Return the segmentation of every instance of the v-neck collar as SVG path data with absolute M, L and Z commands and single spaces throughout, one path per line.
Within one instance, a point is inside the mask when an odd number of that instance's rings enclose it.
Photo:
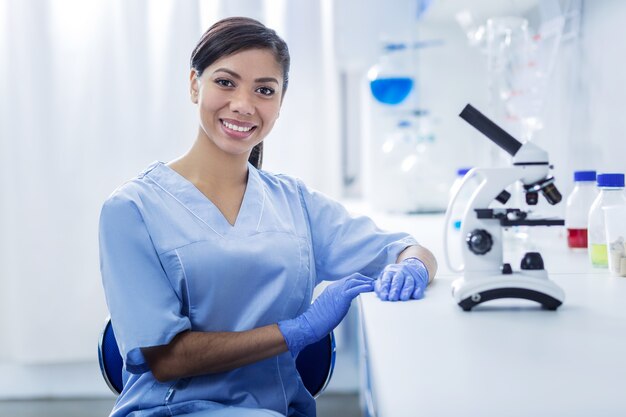
M 264 193 L 261 179 L 256 168 L 248 162 L 248 179 L 242 202 L 235 222 L 232 226 L 213 202 L 198 189 L 195 185 L 161 161 L 152 164 L 146 171 L 145 175 L 178 201 L 216 233 L 222 237 L 234 233 L 249 233 L 257 230 L 262 214 L 264 202 Z

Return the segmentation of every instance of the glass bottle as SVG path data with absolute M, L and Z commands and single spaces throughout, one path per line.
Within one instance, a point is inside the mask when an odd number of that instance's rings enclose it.
M 383 46 L 383 51 L 378 63 L 369 70 L 367 75 L 370 83 L 370 89 L 373 96 L 377 101 L 383 104 L 393 106 L 400 104 L 409 96 L 414 87 L 413 73 L 411 67 L 411 57 L 406 43 L 388 43 Z
M 403 119 L 397 121 L 395 127 L 382 136 L 382 143 L 376 143 L 372 150 L 370 168 L 376 174 L 370 176 L 368 187 L 368 200 L 373 208 L 386 212 L 409 212 L 414 210 L 414 196 L 407 193 L 399 193 L 397 189 L 403 189 L 406 178 L 400 167 L 406 157 L 414 155 L 415 143 L 415 132 L 411 121 Z
M 588 248 L 590 260 L 593 267 L 604 268 L 608 268 L 608 253 L 607 251 L 603 207 L 626 204 L 626 195 L 624 192 L 624 173 L 607 173 L 597 175 L 597 184 L 600 189 L 600 192 L 594 201 L 589 212 L 588 221 Z
M 590 209 L 598 194 L 598 189 L 596 186 L 596 171 L 574 171 L 574 187 L 567 199 L 565 214 L 565 226 L 567 230 L 567 243 L 570 248 L 587 248 L 588 244 L 588 217 Z

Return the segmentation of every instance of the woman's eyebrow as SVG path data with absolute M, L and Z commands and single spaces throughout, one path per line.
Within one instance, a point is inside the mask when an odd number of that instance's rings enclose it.
M 214 71 L 214 73 L 220 72 L 224 72 L 230 75 L 234 78 L 240 80 L 241 76 L 235 72 L 229 69 L 225 68 L 219 68 Z M 279 84 L 278 80 L 276 78 L 272 77 L 262 77 L 254 80 L 255 82 L 262 83 L 272 82 L 278 84 Z
M 278 80 L 272 77 L 261 77 L 263 78 L 259 78 L 255 79 L 255 82 L 260 83 L 265 83 L 272 82 L 278 84 Z

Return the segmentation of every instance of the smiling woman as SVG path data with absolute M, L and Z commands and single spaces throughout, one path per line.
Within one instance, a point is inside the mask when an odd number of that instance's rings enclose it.
M 421 299 L 429 281 L 436 273 L 436 263 L 431 253 L 407 234 L 383 232 L 367 217 L 352 218 L 342 205 L 309 188 L 298 179 L 261 170 L 262 144 L 278 118 L 288 82 L 289 54 L 285 42 L 272 30 L 249 18 L 228 18 L 213 25 L 203 36 L 192 55 L 189 82 L 190 99 L 198 111 L 198 128 L 194 143 L 187 153 L 168 163 L 157 162 L 118 189 L 103 204 L 100 223 L 101 270 L 107 302 L 126 373 L 124 389 L 117 401 L 111 417 L 149 415 L 154 417 L 178 415 L 209 416 L 316 416 L 316 403 L 298 375 L 295 359 L 302 349 L 329 334 L 345 316 L 353 299 L 363 292 L 376 291 L 382 300 Z M 311 304 L 313 289 L 323 280 L 335 281 Z

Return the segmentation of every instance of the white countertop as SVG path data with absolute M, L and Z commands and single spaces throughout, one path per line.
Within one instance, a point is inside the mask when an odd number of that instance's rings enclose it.
M 440 272 L 423 300 L 404 302 L 380 302 L 373 293 L 360 295 L 361 327 L 364 339 L 363 359 L 371 388 L 371 398 L 376 417 L 431 416 L 626 416 L 626 278 L 610 277 L 606 271 L 593 269 L 588 265 L 586 253 L 571 251 L 566 246 L 563 233 L 555 228 L 537 228 L 551 231 L 531 231 L 552 279 L 566 291 L 565 303 L 556 312 L 542 310 L 539 304 L 524 300 L 496 300 L 477 306 L 470 312 L 464 312 L 452 299 L 450 285 L 461 274 L 455 274 L 444 266 L 441 239 L 444 216 L 386 216 L 369 213 L 382 228 L 409 231 L 439 259 Z

